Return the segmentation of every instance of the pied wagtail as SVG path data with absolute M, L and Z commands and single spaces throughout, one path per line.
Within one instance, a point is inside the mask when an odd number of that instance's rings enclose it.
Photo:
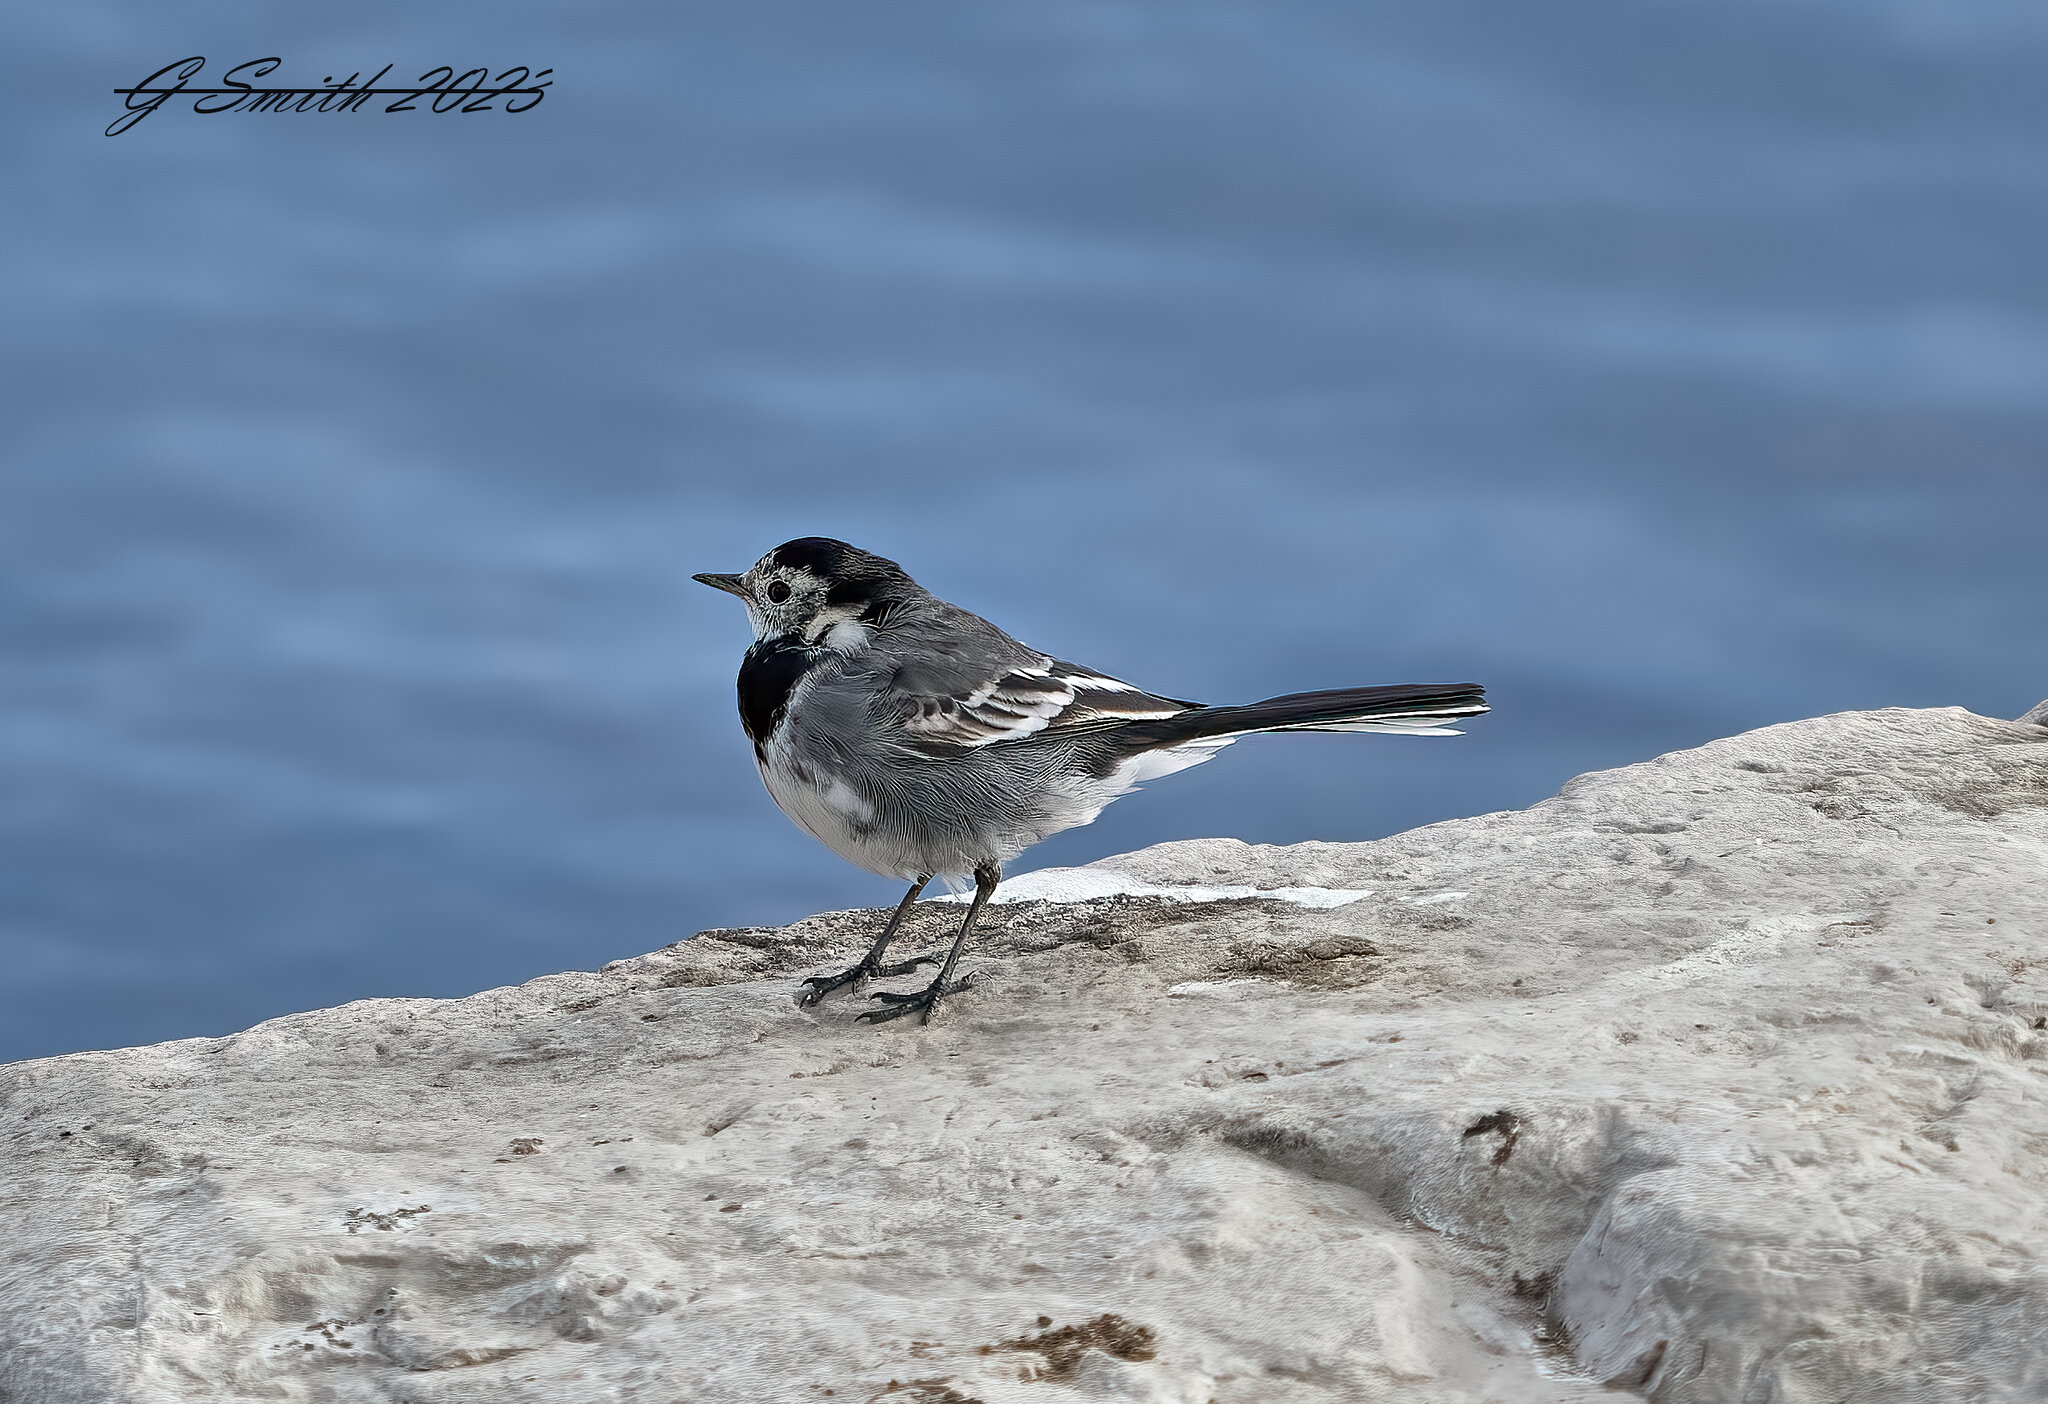
M 1153 695 L 1134 685 L 1031 649 L 980 617 L 932 596 L 893 562 L 827 537 L 787 541 L 739 575 L 705 573 L 693 577 L 744 601 L 755 636 L 737 676 L 739 711 L 768 791 L 796 825 L 860 868 L 912 884 L 865 958 L 843 973 L 807 978 L 806 1006 L 841 988 L 939 963 L 937 978 L 920 993 L 876 993 L 883 1005 L 858 1017 L 878 1022 L 916 1012 L 925 1020 L 938 999 L 968 983 L 950 978 L 965 941 L 1009 861 L 1042 838 L 1092 821 L 1108 803 L 1146 781 L 1206 761 L 1242 734 L 1270 731 L 1373 731 L 1417 735 L 1454 735 L 1439 723 L 1488 711 L 1478 684 L 1405 684 L 1292 694 L 1246 705 L 1211 706 Z M 944 963 L 929 955 L 885 966 L 881 956 L 930 879 L 973 875 L 975 894 Z

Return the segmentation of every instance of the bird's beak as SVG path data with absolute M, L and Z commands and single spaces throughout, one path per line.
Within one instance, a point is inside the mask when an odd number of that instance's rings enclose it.
M 691 577 L 696 581 L 746 599 L 749 593 L 740 576 L 734 574 L 700 573 Z

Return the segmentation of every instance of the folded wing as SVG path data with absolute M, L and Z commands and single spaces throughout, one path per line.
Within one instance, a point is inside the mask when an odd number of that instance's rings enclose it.
M 1045 657 L 1005 668 L 969 690 L 908 696 L 903 726 L 907 738 L 924 749 L 976 748 L 1032 736 L 1043 732 L 1107 722 L 1166 719 L 1194 708 L 1198 704 L 1152 695 L 1124 681 L 1055 659 Z

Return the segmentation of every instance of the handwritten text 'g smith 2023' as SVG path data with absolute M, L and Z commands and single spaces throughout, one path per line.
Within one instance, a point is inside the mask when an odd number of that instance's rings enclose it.
M 222 76 L 223 87 L 197 88 L 188 85 L 205 68 L 206 58 L 196 55 L 161 68 L 133 88 L 113 90 L 126 98 L 127 112 L 106 129 L 106 136 L 120 135 L 162 105 L 170 97 L 181 93 L 194 97 L 193 111 L 206 116 L 232 111 L 359 112 L 374 98 L 396 98 L 382 109 L 388 113 L 427 110 L 438 112 L 528 111 L 539 104 L 551 82 L 552 68 L 535 71 L 523 66 L 509 68 L 491 78 L 489 69 L 475 68 L 458 75 L 447 65 L 424 72 L 413 86 L 378 87 L 392 67 L 388 64 L 367 82 L 358 84 L 359 72 L 339 82 L 328 76 L 318 87 L 270 87 L 244 81 L 238 74 L 263 80 L 282 63 L 278 57 L 268 57 L 235 66 Z M 174 86 L 158 86 L 169 74 L 177 77 Z

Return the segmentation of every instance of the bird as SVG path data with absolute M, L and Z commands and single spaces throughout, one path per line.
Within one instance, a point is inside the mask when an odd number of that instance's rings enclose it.
M 1443 724 L 1489 711 L 1480 684 L 1390 684 L 1291 694 L 1248 704 L 1212 706 L 1164 696 L 1029 647 L 988 621 L 925 590 L 895 562 L 830 537 L 803 537 L 776 546 L 742 574 L 701 573 L 691 578 L 742 600 L 754 634 L 736 678 L 739 715 L 768 794 L 796 825 L 855 866 L 911 885 L 865 956 L 844 972 L 806 977 L 797 1001 L 806 1008 L 839 990 L 937 964 L 936 977 L 920 992 L 878 992 L 857 1019 L 878 1023 L 914 1014 L 925 1023 L 941 998 L 965 988 L 973 977 L 953 978 L 959 956 L 1008 863 L 1048 835 L 1092 822 L 1106 805 L 1143 783 L 1207 761 L 1243 734 L 1321 730 L 1457 736 Z M 961 883 L 971 874 L 974 893 L 949 952 L 884 965 L 883 956 L 917 898 L 935 877 Z

